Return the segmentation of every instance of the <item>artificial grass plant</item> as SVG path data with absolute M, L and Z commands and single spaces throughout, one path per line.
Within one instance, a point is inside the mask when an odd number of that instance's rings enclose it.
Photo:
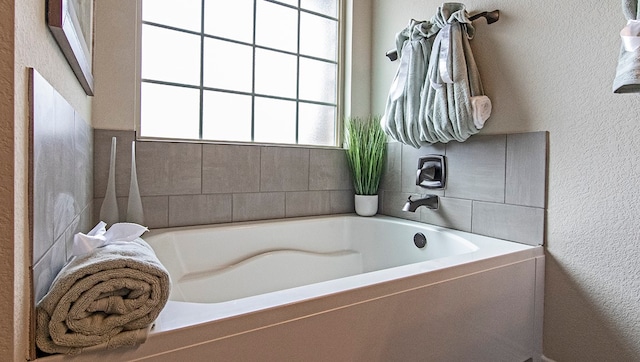
M 356 194 L 361 195 L 376 195 L 377 193 L 383 169 L 386 147 L 386 136 L 380 125 L 380 116 L 372 116 L 367 118 L 354 117 L 346 119 L 345 123 L 346 133 L 347 159 L 351 170 L 354 189 Z

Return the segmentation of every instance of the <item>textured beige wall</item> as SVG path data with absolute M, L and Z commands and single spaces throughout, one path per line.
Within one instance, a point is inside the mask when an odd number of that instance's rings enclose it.
M 45 21 L 45 7 L 46 1 L 35 0 L 16 1 L 16 84 L 17 90 L 16 109 L 21 111 L 16 116 L 26 120 L 28 115 L 27 91 L 28 87 L 28 67 L 33 67 L 80 113 L 85 120 L 91 120 L 91 107 L 92 97 L 88 97 L 80 86 L 67 61 L 48 28 Z M 28 125 L 25 120 L 24 125 Z
M 13 330 L 13 338 L 5 337 L 11 333 L 3 333 L 0 343 L 0 360 L 25 360 L 31 346 L 28 341 L 29 321 L 29 310 L 31 303 L 31 292 L 29 282 L 30 253 L 28 223 L 28 181 L 29 170 L 28 145 L 29 137 L 28 67 L 35 67 L 64 96 L 85 119 L 90 120 L 91 106 L 91 98 L 85 95 L 45 24 L 45 1 L 37 0 L 12 1 L 8 0 L 0 0 L 0 37 L 9 36 L 9 40 L 2 39 L 0 50 L 0 92 L 1 98 L 0 109 L 8 99 L 12 104 L 11 112 L 1 111 L 3 121 L 14 122 L 0 131 L 0 158 L 2 158 L 2 180 L 0 184 L 0 202 L 3 206 L 0 216 L 2 223 L 2 244 L 0 248 L 0 261 L 3 268 L 0 272 L 0 286 L 4 292 L 0 301 L 0 316 L 3 331 Z M 15 52 L 6 52 L 5 46 L 14 42 Z M 5 74 L 6 66 L 11 67 L 9 75 Z M 12 198 L 5 203 L 6 193 Z M 5 163 L 5 159 L 9 154 L 12 158 Z M 5 323 L 13 324 L 5 329 Z M 6 29 L 7 26 L 12 26 L 14 30 Z M 5 170 L 10 176 L 5 178 Z M 5 227 L 10 232 L 4 233 Z M 14 207 L 3 207 L 10 204 Z M 11 170 L 4 169 L 13 166 Z
M 0 206 L 0 259 L 0 290 L 4 291 L 0 295 L 0 331 L 3 331 L 0 340 L 0 360 L 13 360 L 15 351 L 14 347 L 16 334 L 9 332 L 14 330 L 14 253 L 13 246 L 14 224 L 14 209 L 13 192 L 14 188 L 13 151 L 14 147 L 13 136 L 13 118 L 14 110 L 13 103 L 14 83 L 13 76 L 14 54 L 13 28 L 14 22 L 14 0 L 0 0 Z
M 134 130 L 136 122 L 138 85 L 136 71 L 136 43 L 138 27 L 137 23 L 138 15 L 138 1 L 103 0 L 95 2 L 95 23 L 94 65 L 95 99 L 93 106 L 93 128 L 117 130 Z
M 356 117 L 365 117 L 371 114 L 371 55 L 372 31 L 371 27 L 372 9 L 368 0 L 347 0 L 345 6 L 345 17 L 347 21 L 346 25 L 344 50 L 345 54 L 344 101 L 344 115 Z
M 581 1 L 500 1 L 481 0 L 466 3 L 470 13 L 499 8 L 502 12 L 500 22 L 487 26 L 482 19 L 477 22 L 477 35 L 472 45 L 487 93 L 493 101 L 493 113 L 482 134 L 549 130 L 550 139 L 547 232 L 547 259 L 545 301 L 544 349 L 547 356 L 558 361 L 640 361 L 640 237 L 640 160 L 639 95 L 614 95 L 611 90 L 620 44 L 618 33 L 625 23 L 619 2 L 593 0 Z M 383 113 L 388 90 L 398 64 L 389 62 L 383 55 L 386 50 L 394 47 L 395 33 L 403 28 L 411 18 L 429 19 L 442 1 L 428 0 L 374 0 L 373 5 L 373 42 L 372 113 Z

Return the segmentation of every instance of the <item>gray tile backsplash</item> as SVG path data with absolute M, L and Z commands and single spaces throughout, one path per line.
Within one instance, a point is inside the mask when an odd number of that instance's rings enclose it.
M 546 163 L 547 151 L 546 153 L 547 135 L 544 131 L 535 133 L 517 134 L 507 135 L 507 152 L 506 175 L 505 203 L 530 206 L 542 208 L 546 207 Z
M 338 149 L 310 149 L 309 184 L 309 190 L 350 190 L 352 187 L 348 164 L 344 150 Z
M 459 230 L 470 232 L 472 231 L 472 205 L 473 201 L 465 199 L 459 199 L 447 197 L 441 197 L 439 201 L 439 206 L 438 210 L 433 210 L 425 208 L 421 208 L 421 221 L 428 223 Z
M 261 172 L 260 187 L 260 192 L 281 191 L 302 191 L 309 190 L 309 160 L 310 150 L 303 148 L 269 147 L 262 147 L 260 168 Z
M 524 206 L 473 201 L 473 211 L 472 232 L 483 235 L 491 236 L 533 245 L 541 244 L 544 238 L 544 220 L 545 212 L 543 208 L 526 207 Z
M 93 133 L 90 125 L 77 114 L 68 102 L 41 76 L 35 70 L 31 70 L 30 103 L 31 133 L 30 156 L 32 166 L 30 184 L 30 214 L 33 251 L 33 265 L 34 297 L 35 303 L 45 295 L 52 281 L 69 258 L 74 234 L 81 231 L 86 232 L 92 228 L 93 216 Z
M 334 190 L 330 191 L 331 205 L 331 214 L 351 213 L 354 212 L 355 207 L 354 202 L 354 193 L 352 188 L 348 190 Z
M 261 153 L 259 147 L 232 145 L 203 145 L 202 173 L 203 181 L 202 192 L 206 194 L 211 193 L 260 192 L 260 167 L 256 167 L 260 162 Z
M 394 142 L 390 143 L 381 191 L 382 214 L 413 220 L 533 245 L 543 244 L 546 200 L 547 152 L 547 132 L 532 132 L 519 134 L 475 136 L 463 143 L 452 142 L 424 147 L 417 149 Z M 447 155 L 447 182 L 445 190 L 433 192 L 415 185 L 415 178 L 419 157 L 430 153 Z M 405 212 L 401 210 L 409 195 L 415 198 L 430 194 L 440 195 L 440 210 L 419 209 L 416 213 Z M 397 181 L 397 175 L 401 175 L 401 181 Z
M 155 228 L 303 216 L 354 212 L 353 193 L 344 150 L 296 147 L 207 144 L 153 141 L 136 141 L 136 164 L 146 226 Z M 120 216 L 124 221 L 130 174 L 131 142 L 135 137 L 134 131 L 95 130 L 95 202 L 94 211 L 97 219 L 105 191 L 108 172 L 111 137 L 117 137 L 116 183 Z
M 171 142 L 137 141 L 137 155 L 138 175 L 147 225 L 152 228 L 354 212 L 353 191 L 344 150 L 296 147 L 204 144 Z M 528 243 L 539 244 L 543 243 L 547 137 L 545 132 L 508 135 L 476 136 L 463 143 L 438 144 L 417 149 L 395 142 L 389 143 L 384 175 L 381 183 L 379 211 L 383 214 Z M 448 178 L 446 189 L 433 192 L 415 185 L 418 157 L 429 154 L 447 154 Z M 113 134 L 126 142 L 135 138 L 133 132 L 95 130 L 95 209 L 99 209 L 106 182 L 110 139 Z M 432 192 L 440 196 L 440 210 L 430 210 L 421 208 L 415 213 L 401 211 L 408 196 L 420 197 Z M 512 219 L 506 218 L 503 224 L 491 222 L 491 214 L 500 215 L 510 209 Z M 125 209 L 128 180 L 123 180 L 118 200 Z M 130 159 L 130 147 L 118 144 L 118 159 Z M 129 176 L 130 160 L 123 166 L 117 166 L 117 171 Z M 508 232 L 500 229 L 508 227 L 515 229 Z M 96 154 L 103 151 L 107 156 Z
M 93 129 L 80 115 L 76 113 L 75 120 L 75 166 L 76 170 L 86 170 L 86 172 L 82 172 L 74 178 L 74 197 L 78 200 L 83 200 L 82 205 L 86 205 L 94 199 L 93 190 Z
M 383 167 L 384 169 L 380 184 L 380 189 L 385 190 L 401 190 L 400 186 L 402 175 L 398 170 L 402 170 L 401 164 L 402 160 L 402 144 L 398 142 L 387 143 L 387 150 L 385 162 Z
M 47 293 L 50 286 L 57 274 L 62 268 L 66 261 L 66 257 L 65 244 L 64 240 L 58 240 L 36 261 L 34 261 L 33 272 L 34 294 L 34 301 L 37 302 Z
M 75 113 L 71 105 L 58 93 L 54 91 L 54 111 L 53 120 L 55 124 L 55 128 L 54 157 L 49 156 L 49 160 L 53 161 L 54 191 L 55 196 L 54 201 L 54 239 L 61 237 L 74 218 L 85 205 L 81 205 L 75 197 L 75 188 L 76 172 L 74 172 L 76 166 L 75 161 Z
M 449 197 L 498 202 L 504 202 L 505 196 L 505 181 L 506 135 L 499 135 L 495 136 L 475 136 L 462 143 L 453 142 L 446 144 L 447 168 L 447 180 L 445 196 Z
M 136 142 L 136 157 L 137 175 L 141 196 L 200 194 L 202 189 L 202 144 L 167 142 Z M 131 158 L 130 143 L 127 147 L 129 153 L 127 158 Z
M 150 228 L 164 228 L 169 226 L 169 196 L 144 196 L 146 197 L 141 197 L 143 205 L 143 213 L 146 226 Z M 99 203 L 97 199 L 95 203 Z
M 56 239 L 54 235 L 54 208 L 55 200 L 54 183 L 56 168 L 53 167 L 56 140 L 55 133 L 55 123 L 52 119 L 55 114 L 54 107 L 54 89 L 36 72 L 32 75 L 31 98 L 31 126 L 32 142 L 31 146 L 32 180 L 32 191 L 31 196 L 33 228 L 31 233 L 33 242 L 33 260 L 35 264 L 47 251 L 53 244 Z
M 261 193 L 233 194 L 233 221 L 242 221 L 270 219 L 284 218 L 286 214 L 285 209 L 285 192 L 263 192 Z
M 318 215 L 328 214 L 332 214 L 331 201 L 331 196 L 330 191 L 305 191 L 301 192 L 287 192 L 285 195 L 285 213 L 286 217 L 294 217 Z
M 200 194 L 198 195 L 191 195 L 169 196 L 169 226 L 177 226 L 199 224 L 206 224 L 232 222 L 232 196 L 228 194 Z

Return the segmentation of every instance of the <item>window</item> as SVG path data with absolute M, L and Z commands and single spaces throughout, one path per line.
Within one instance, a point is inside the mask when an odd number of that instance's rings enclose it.
M 140 133 L 141 137 L 215 140 L 220 141 L 274 143 L 336 146 L 337 140 L 339 49 L 339 0 L 181 0 L 177 6 L 174 0 L 142 0 L 141 106 Z

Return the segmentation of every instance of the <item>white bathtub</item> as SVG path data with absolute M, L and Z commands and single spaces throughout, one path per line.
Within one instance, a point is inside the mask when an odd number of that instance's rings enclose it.
M 469 235 L 422 224 L 387 218 L 366 218 L 354 216 L 341 216 L 215 226 L 158 230 L 145 238 L 154 249 L 172 277 L 172 289 L 170 300 L 178 301 L 212 303 L 223 302 L 310 284 L 367 273 L 367 275 L 342 281 L 340 289 L 356 287 L 391 279 L 412 273 L 401 269 L 372 273 L 386 269 L 429 261 L 420 265 L 421 270 L 460 262 L 454 257 L 475 252 L 473 258 L 527 249 L 524 245 L 501 242 L 487 243 L 488 239 L 480 237 L 469 240 Z M 418 248 L 413 241 L 415 233 L 423 233 L 428 243 L 426 247 Z
M 170 272 L 173 286 L 170 298 L 147 342 L 136 349 L 100 352 L 103 357 L 131 360 L 314 360 L 385 361 L 389 360 L 444 361 L 470 360 L 479 361 L 523 361 L 540 359 L 544 259 L 542 247 L 525 245 L 384 216 L 368 218 L 346 215 L 154 230 L 144 237 Z M 413 243 L 416 232 L 426 236 L 427 246 L 421 249 Z

